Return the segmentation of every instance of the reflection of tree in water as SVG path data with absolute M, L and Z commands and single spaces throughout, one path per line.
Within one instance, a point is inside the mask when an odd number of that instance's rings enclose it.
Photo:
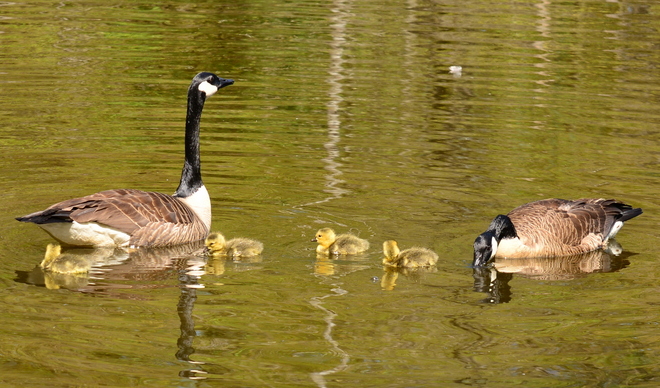
M 599 250 L 577 255 L 547 258 L 497 259 L 489 266 L 473 269 L 474 291 L 488 294 L 488 298 L 484 299 L 483 302 L 494 304 L 510 302 L 512 296 L 511 287 L 508 282 L 513 278 L 513 274 L 536 280 L 568 280 L 585 277 L 592 273 L 599 273 L 614 272 L 624 268 L 630 263 L 627 259 L 633 253 L 621 254 L 622 250 L 615 241 L 611 241 L 612 250 L 607 251 Z

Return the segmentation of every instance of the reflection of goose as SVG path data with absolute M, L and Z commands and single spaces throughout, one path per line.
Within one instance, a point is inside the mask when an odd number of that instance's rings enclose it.
M 641 214 L 642 210 L 614 200 L 596 199 L 581 199 L 572 201 L 559 199 L 547 199 L 526 204 L 514 209 L 507 215 L 498 215 L 492 222 L 487 231 L 478 236 L 474 244 L 474 266 L 484 265 L 494 257 L 510 258 L 562 256 L 583 253 L 606 247 L 609 239 L 613 238 L 622 227 L 624 222 Z
M 535 279 L 544 280 L 563 280 L 572 279 L 596 272 L 612 272 L 624 267 L 627 261 L 614 256 L 602 250 L 597 250 L 581 254 L 547 258 L 494 259 L 493 266 L 499 273 L 514 273 Z M 620 247 L 616 241 L 611 240 L 610 244 Z
M 383 260 L 383 264 L 395 267 L 404 267 L 411 268 L 431 266 L 436 264 L 438 260 L 438 255 L 434 252 L 427 248 L 415 247 L 409 248 L 403 251 L 400 250 L 396 241 L 392 240 L 388 240 L 383 243 L 383 250 L 385 257 Z
M 45 210 L 16 218 L 20 221 L 36 223 L 55 238 L 66 245 L 103 247 L 108 246 L 163 246 L 185 243 L 204 239 L 209 232 L 211 221 L 211 207 L 209 195 L 201 179 L 199 147 L 200 120 L 205 100 L 220 88 L 233 84 L 233 80 L 220 78 L 214 74 L 202 72 L 194 77 L 188 91 L 188 104 L 185 137 L 185 159 L 179 186 L 175 194 L 171 195 L 137 190 L 108 190 L 84 197 L 64 201 L 51 206 Z
M 212 233 L 206 238 L 205 243 L 209 254 L 216 256 L 225 255 L 231 258 L 248 257 L 256 256 L 261 254 L 263 250 L 263 244 L 258 241 L 246 238 L 236 238 L 226 241 L 224 236 L 220 233 Z
M 366 251 L 369 247 L 369 242 L 354 235 L 349 233 L 336 235 L 333 229 L 329 228 L 322 228 L 316 233 L 315 238 L 310 241 L 319 243 L 316 250 L 318 253 L 329 254 L 356 254 Z
M 16 271 L 17 277 L 16 281 L 29 284 L 44 285 L 49 288 L 63 288 L 94 293 L 104 293 L 116 289 L 154 287 L 154 284 L 142 283 L 141 281 L 160 281 L 172 278 L 183 271 L 187 271 L 192 266 L 205 261 L 203 240 L 190 243 L 158 248 L 142 248 L 127 250 L 120 248 L 100 248 L 62 247 L 52 244 L 47 247 L 43 262 L 31 271 Z M 137 280 L 141 282 L 126 283 L 125 280 Z M 99 284 L 100 278 L 106 281 Z M 116 279 L 121 282 L 113 283 Z

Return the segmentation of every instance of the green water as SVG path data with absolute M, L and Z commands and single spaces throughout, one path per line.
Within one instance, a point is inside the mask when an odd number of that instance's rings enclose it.
M 118 2 L 35 1 L 0 4 L 0 177 L 2 181 L 0 240 L 0 386 L 294 387 L 512 387 L 577 387 L 658 386 L 660 378 L 658 267 L 658 166 L 660 159 L 657 70 L 660 8 L 653 2 L 350 1 Z M 228 236 L 258 238 L 267 248 L 258 260 L 235 263 L 208 262 L 188 249 L 110 256 L 88 276 L 58 277 L 35 270 L 51 238 L 38 228 L 12 219 L 62 200 L 116 187 L 171 192 L 177 187 L 182 160 L 185 95 L 191 77 L 202 70 L 237 80 L 207 101 L 202 121 L 202 170 L 213 204 L 213 228 Z M 643 208 L 645 214 L 627 223 L 617 238 L 625 253 L 618 257 L 581 258 L 570 262 L 505 263 L 498 273 L 472 274 L 472 242 L 494 216 L 526 202 L 546 198 L 609 197 Z M 436 271 L 394 274 L 382 270 L 380 246 L 386 239 L 396 239 L 402 248 L 418 245 L 434 249 L 441 256 Z M 337 260 L 317 259 L 311 239 L 317 229 L 328 226 L 370 239 L 372 247 L 365 255 Z M 460 77 L 449 73 L 449 65 L 463 67 Z

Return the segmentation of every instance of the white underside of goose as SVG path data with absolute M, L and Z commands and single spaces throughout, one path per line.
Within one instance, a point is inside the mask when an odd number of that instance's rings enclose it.
M 118 246 L 122 247 L 128 245 L 130 239 L 130 235 L 113 228 L 93 222 L 81 223 L 75 221 L 71 222 L 62 222 L 43 224 L 39 225 L 56 239 L 67 245 L 84 246 L 107 247 Z
M 499 257 L 503 258 L 510 257 L 514 257 L 519 255 L 524 252 L 528 253 L 531 251 L 529 247 L 524 244 L 519 238 L 507 238 L 500 240 L 500 241 L 493 250 L 493 257 Z
M 581 244 L 573 247 L 577 251 L 560 253 L 557 252 L 558 248 L 553 249 L 543 245 L 527 245 L 519 238 L 506 238 L 501 240 L 494 250 L 492 257 L 509 258 L 539 257 L 583 253 L 604 247 L 609 239 L 613 238 L 623 225 L 623 222 L 616 222 L 613 227 L 609 235 L 604 239 L 601 234 L 590 233 L 582 239 Z

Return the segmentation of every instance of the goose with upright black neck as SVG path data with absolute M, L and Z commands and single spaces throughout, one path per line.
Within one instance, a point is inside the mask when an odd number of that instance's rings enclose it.
M 64 245 L 101 247 L 118 246 L 122 247 L 163 246 L 180 244 L 202 240 L 209 234 L 211 223 L 211 207 L 210 198 L 201 176 L 199 139 L 201 116 L 206 99 L 222 88 L 233 84 L 234 80 L 221 78 L 209 72 L 201 72 L 194 77 L 188 90 L 188 97 L 185 134 L 185 157 L 179 186 L 173 195 L 130 189 L 118 189 L 104 191 L 83 197 L 67 200 L 53 205 L 44 210 L 17 218 L 18 221 L 35 223 Z

